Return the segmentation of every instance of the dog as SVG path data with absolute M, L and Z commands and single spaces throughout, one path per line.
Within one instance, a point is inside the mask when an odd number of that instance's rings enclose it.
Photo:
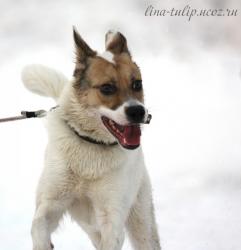
M 51 239 L 51 235 L 55 230 L 64 214 L 68 213 L 80 226 L 87 234 L 97 250 L 121 250 L 124 240 L 125 230 L 127 231 L 133 248 L 137 250 L 161 250 L 154 212 L 150 180 L 146 169 L 140 144 L 141 130 L 142 123 L 149 123 L 150 115 L 144 104 L 143 89 L 140 70 L 133 60 L 128 48 L 126 38 L 119 32 L 109 31 L 105 37 L 105 52 L 100 54 L 91 49 L 74 27 L 73 36 L 75 45 L 76 59 L 73 78 L 70 82 L 64 75 L 52 69 L 39 65 L 30 65 L 25 67 L 22 73 L 22 79 L 26 87 L 35 93 L 54 98 L 58 106 L 47 114 L 48 143 L 45 156 L 45 165 L 37 187 L 36 209 L 32 224 L 31 232 L 33 244 L 33 250 L 51 250 L 53 246 Z

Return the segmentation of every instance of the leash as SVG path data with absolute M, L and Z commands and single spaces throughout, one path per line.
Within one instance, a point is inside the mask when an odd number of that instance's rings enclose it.
M 35 111 L 21 111 L 21 115 L 20 116 L 16 116 L 4 118 L 0 118 L 0 123 L 13 121 L 26 119 L 31 118 L 41 118 L 46 116 L 47 115 L 47 111 L 43 110 L 39 110 Z M 111 143 L 107 143 L 100 141 L 98 141 L 90 137 L 81 135 L 75 130 L 71 127 L 70 127 L 74 132 L 74 133 L 82 139 L 90 143 L 106 146 L 114 146 L 119 144 L 116 142 Z M 59 106 L 54 106 L 56 107 L 53 107 L 49 110 L 51 111 L 57 108 Z
M 20 116 L 16 116 L 4 118 L 0 118 L 0 123 L 13 121 L 26 119 L 31 118 L 41 118 L 46 116 L 48 112 L 44 110 L 38 110 L 36 111 L 21 111 L 21 115 Z M 102 141 L 98 141 L 90 137 L 81 135 L 73 128 L 67 123 L 77 136 L 78 136 L 83 140 L 87 141 L 87 142 L 99 145 L 108 146 L 114 146 L 118 145 L 118 142 L 106 143 Z M 152 118 L 152 116 L 150 113 L 147 118 L 147 121 L 143 123 L 145 124 L 149 124 Z M 52 111 L 60 106 L 58 106 L 58 105 L 56 106 L 51 108 L 50 111 Z
M 19 116 L 10 117 L 4 118 L 0 118 L 0 123 L 13 121 L 26 119 L 31 118 L 41 118 L 45 116 L 46 116 L 47 112 L 48 111 L 42 110 L 38 110 L 36 111 L 21 111 L 21 115 Z
M 10 117 L 4 118 L 0 118 L 0 123 L 13 121 L 25 119 L 32 118 L 41 118 L 46 116 L 48 112 L 48 111 L 44 110 L 39 110 L 35 111 L 21 111 L 21 115 L 19 116 Z M 52 111 L 59 107 L 59 105 L 52 107 L 49 111 Z
M 47 111 L 43 110 L 39 110 L 35 111 L 21 111 L 21 115 L 20 116 L 16 116 L 4 118 L 0 118 L 0 123 L 13 121 L 25 119 L 32 118 L 41 118 L 46 116 L 47 115 Z M 147 121 L 143 124 L 149 124 L 152 118 L 152 116 L 150 113 L 147 118 Z M 54 110 L 55 109 L 60 106 L 57 105 L 57 106 L 51 108 L 50 111 Z

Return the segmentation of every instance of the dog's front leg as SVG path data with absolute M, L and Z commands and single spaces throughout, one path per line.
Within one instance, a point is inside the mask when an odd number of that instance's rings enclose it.
M 151 186 L 149 178 L 146 173 L 139 188 L 138 194 L 135 201 L 130 210 L 129 216 L 126 224 L 131 242 L 135 250 L 161 250 L 159 238 L 155 218 L 151 190 Z
M 50 239 L 51 234 L 56 228 L 58 225 L 58 223 L 64 212 L 64 209 L 63 202 L 56 201 L 52 200 L 44 200 L 39 203 L 36 209 L 32 225 L 31 233 L 32 235 L 33 246 L 33 250 L 52 250 L 53 246 L 51 242 L 51 237 Z
M 103 207 L 101 208 L 96 209 L 97 222 L 99 227 L 100 227 L 101 236 L 101 240 L 99 245 L 97 249 L 100 250 L 120 250 L 122 247 L 124 240 L 124 222 L 123 215 L 119 209 Z

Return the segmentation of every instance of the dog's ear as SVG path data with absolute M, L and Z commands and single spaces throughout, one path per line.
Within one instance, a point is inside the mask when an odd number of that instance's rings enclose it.
M 79 34 L 75 27 L 73 27 L 73 35 L 76 51 L 75 49 L 76 57 L 76 62 L 75 69 L 73 75 L 73 76 L 77 77 L 78 76 L 80 77 L 85 69 L 86 69 L 87 60 L 89 57 L 93 57 L 96 56 L 96 52 L 89 47 L 88 45 L 82 38 Z
M 94 57 L 96 54 L 97 53 L 88 46 L 88 45 L 82 38 L 77 31 L 75 27 L 73 27 L 73 34 L 76 50 L 77 62 L 81 63 L 85 63 L 86 59 L 89 57 Z
M 112 52 L 113 54 L 117 54 L 126 53 L 130 54 L 130 53 L 127 46 L 127 41 L 124 35 L 119 32 L 109 31 L 108 31 L 105 37 L 105 44 L 106 50 Z

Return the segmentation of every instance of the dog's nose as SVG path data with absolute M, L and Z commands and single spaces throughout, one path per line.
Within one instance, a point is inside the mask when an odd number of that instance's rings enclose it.
M 145 114 L 145 110 L 143 106 L 139 105 L 133 105 L 135 106 L 130 106 L 126 108 L 126 114 L 129 121 L 133 123 L 139 123 L 143 122 Z

